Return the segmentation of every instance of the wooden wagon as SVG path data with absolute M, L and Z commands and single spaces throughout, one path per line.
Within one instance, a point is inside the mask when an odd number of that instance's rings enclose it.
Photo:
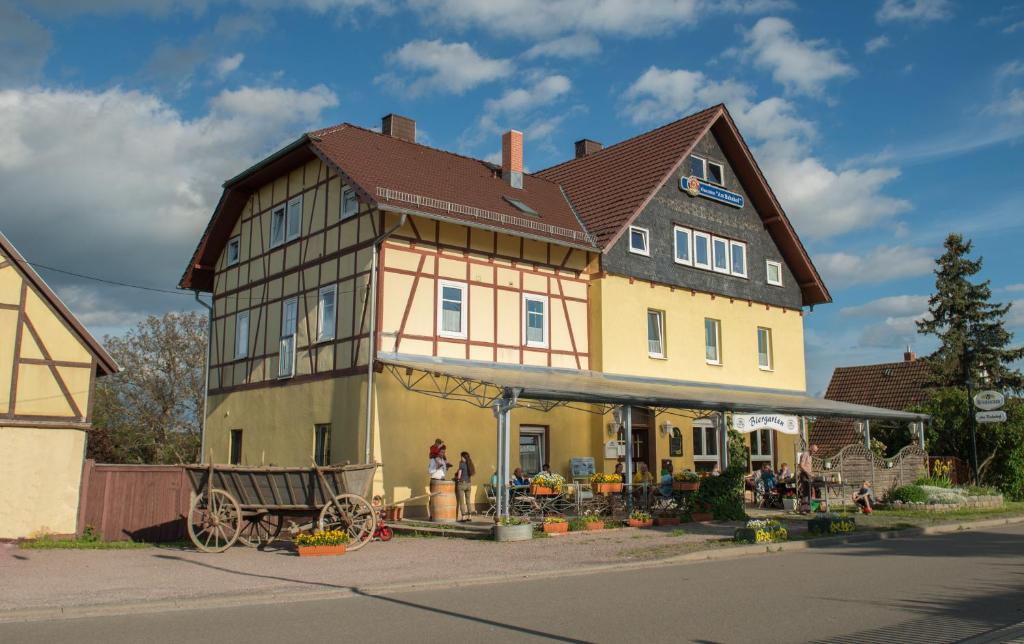
M 315 466 L 308 468 L 282 467 L 253 467 L 210 464 L 184 466 L 194 493 L 188 516 L 188 533 L 194 545 L 203 552 L 222 552 L 237 542 L 253 547 L 266 545 L 272 542 L 286 526 L 292 535 L 316 527 L 322 530 L 346 530 L 350 538 L 347 550 L 359 549 L 374 537 L 377 512 L 368 501 L 377 464 Z

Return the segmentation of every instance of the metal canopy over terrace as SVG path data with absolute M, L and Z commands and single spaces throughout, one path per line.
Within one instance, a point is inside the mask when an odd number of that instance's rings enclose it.
M 483 362 L 381 352 L 376 358 L 378 364 L 389 371 L 408 390 L 451 400 L 460 400 L 482 408 L 492 408 L 498 421 L 498 480 L 508 481 L 510 409 L 519 406 L 549 410 L 560 406 L 573 407 L 572 403 L 597 406 L 586 410 L 604 413 L 621 405 L 626 444 L 631 442 L 631 406 L 646 406 L 661 410 L 680 409 L 723 413 L 718 415 L 721 446 L 726 444 L 726 424 L 724 412 L 790 414 L 806 417 L 833 416 L 870 420 L 891 420 L 917 423 L 930 420 L 928 415 L 873 407 L 817 398 L 790 391 L 772 389 L 721 385 L 615 374 L 592 371 Z M 498 493 L 498 514 L 508 514 L 508 505 L 504 489 Z M 632 451 L 626 448 L 626 477 L 632 474 Z

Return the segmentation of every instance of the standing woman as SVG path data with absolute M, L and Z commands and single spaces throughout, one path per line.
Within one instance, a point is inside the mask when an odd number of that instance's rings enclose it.
M 456 485 L 456 494 L 458 502 L 458 509 L 461 517 L 458 521 L 469 522 L 471 487 L 471 480 L 475 473 L 475 467 L 468 452 L 464 451 L 460 455 L 461 457 L 458 469 L 455 475 Z

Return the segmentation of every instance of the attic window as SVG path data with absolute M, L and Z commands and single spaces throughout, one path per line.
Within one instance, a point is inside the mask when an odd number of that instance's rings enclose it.
M 534 210 L 530 207 L 521 201 L 517 199 L 506 196 L 502 198 L 522 212 L 529 215 L 539 217 L 539 213 Z

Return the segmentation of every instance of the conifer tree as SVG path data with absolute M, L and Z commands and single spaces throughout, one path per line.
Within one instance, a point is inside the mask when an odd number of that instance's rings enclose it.
M 983 258 L 971 259 L 972 241 L 963 239 L 960 234 L 952 233 L 945 240 L 945 252 L 936 261 L 936 291 L 929 299 L 929 318 L 917 322 L 919 334 L 935 334 L 942 344 L 929 358 L 936 383 L 940 386 L 961 386 L 964 382 L 968 360 L 971 367 L 971 377 L 980 385 L 1020 392 L 1024 387 L 1024 375 L 1012 365 L 1024 357 L 1024 347 L 1010 348 L 1013 334 L 1005 329 L 1005 317 L 1012 305 L 990 303 L 991 293 L 989 280 L 975 283 L 970 279 L 981 271 Z

